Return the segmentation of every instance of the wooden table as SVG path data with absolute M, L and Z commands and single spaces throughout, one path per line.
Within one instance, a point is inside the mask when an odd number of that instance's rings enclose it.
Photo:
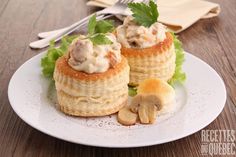
M 40 0 L 36 1 L 28 0 L 0 0 L 0 95 L 0 156 L 4 157 L 13 156 L 21 157 L 26 156 L 39 156 L 43 157 L 50 156 L 85 156 L 83 157 L 92 156 L 120 156 L 124 157 L 129 156 L 138 157 L 153 156 L 178 156 L 182 157 L 201 156 L 201 133 L 200 131 L 188 137 L 172 142 L 160 145 L 140 148 L 124 149 L 113 149 L 92 147 L 74 144 L 57 139 L 44 134 L 34 129 L 21 120 L 14 112 L 9 103 L 7 93 L 7 89 L 10 78 L 18 67 L 27 60 L 41 51 L 32 50 L 28 47 L 28 43 L 37 39 L 37 33 L 66 26 L 80 19 L 90 13 L 94 11 L 94 8 L 86 7 L 86 0 Z M 184 48 L 208 63 L 221 75 L 225 82 L 227 90 L 227 102 L 223 111 L 216 120 L 204 129 L 232 129 L 236 130 L 236 44 L 236 0 L 216 0 L 214 1 L 221 4 L 222 12 L 218 17 L 206 20 L 201 20 L 185 31 L 180 34 L 180 38 L 184 44 Z

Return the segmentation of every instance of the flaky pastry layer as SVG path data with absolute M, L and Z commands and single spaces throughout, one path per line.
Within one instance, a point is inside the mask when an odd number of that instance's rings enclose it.
M 158 78 L 167 81 L 172 78 L 173 75 L 175 70 L 175 62 L 176 56 L 173 42 L 173 38 L 171 34 L 167 32 L 166 37 L 167 35 L 166 39 L 162 42 L 152 47 L 148 48 L 141 49 L 129 48 L 122 47 L 121 51 L 122 53 L 127 59 L 130 66 L 130 80 L 129 84 L 133 85 L 137 85 L 145 79 L 150 78 Z
M 87 74 L 83 72 L 75 71 L 69 66 L 66 60 L 66 57 L 61 57 L 56 63 L 56 67 L 54 73 L 54 78 L 56 86 L 58 99 L 59 104 L 62 111 L 70 115 L 90 117 L 88 116 L 102 116 L 111 114 L 117 112 L 124 105 L 127 100 L 128 96 L 128 89 L 127 85 L 129 81 L 129 68 L 128 63 L 124 57 L 122 57 L 122 61 L 113 68 L 103 73 L 95 74 Z

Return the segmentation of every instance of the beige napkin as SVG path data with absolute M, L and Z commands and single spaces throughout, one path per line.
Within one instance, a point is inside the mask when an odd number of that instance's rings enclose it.
M 168 28 L 175 32 L 176 33 L 178 33 L 186 29 L 199 20 L 213 17 L 217 16 L 220 12 L 220 8 L 219 4 L 214 3 L 202 0 L 157 0 L 159 15 L 158 21 L 168 26 Z M 107 7 L 113 5 L 117 0 L 91 0 L 86 4 L 90 6 Z M 136 0 L 137 2 L 142 0 Z

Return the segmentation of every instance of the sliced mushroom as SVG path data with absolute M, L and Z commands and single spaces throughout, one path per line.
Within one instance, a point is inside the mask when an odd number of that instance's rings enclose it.
M 157 109 L 155 105 L 151 104 L 145 104 L 141 105 L 138 111 L 140 122 L 146 124 L 150 123 L 154 123 L 156 119 L 157 113 Z
M 142 100 L 146 102 L 144 103 L 153 104 L 155 106 L 156 106 L 157 111 L 161 110 L 163 106 L 160 99 L 158 95 L 152 94 L 147 94 L 146 96 L 145 94 L 145 99 Z
M 133 99 L 130 106 L 131 111 L 135 113 L 138 113 L 139 117 L 141 123 L 147 124 L 150 123 L 154 123 L 157 115 L 157 111 L 161 110 L 162 106 L 161 102 L 158 96 L 153 94 L 137 94 Z
M 141 94 L 139 94 L 134 97 L 133 98 L 130 106 L 130 110 L 135 113 L 138 113 L 138 109 L 140 105 L 141 101 L 142 103 L 143 95 Z
M 138 111 L 140 122 L 143 123 L 148 124 L 149 122 L 149 104 L 146 104 L 142 103 L 139 108 Z
M 157 110 L 158 112 L 156 105 L 151 104 L 151 106 L 150 104 L 148 108 L 149 116 L 149 121 L 151 124 L 155 122 L 157 115 Z
M 118 113 L 118 122 L 124 125 L 134 125 L 136 123 L 138 115 L 135 113 L 131 112 L 130 108 L 126 107 L 122 108 Z

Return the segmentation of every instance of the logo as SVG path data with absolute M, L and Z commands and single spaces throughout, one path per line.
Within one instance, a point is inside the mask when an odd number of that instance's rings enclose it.
M 219 155 L 236 155 L 236 134 L 235 130 L 202 130 L 201 133 L 201 143 L 202 141 L 201 148 L 201 154 L 204 155 L 212 155 L 210 156 Z

